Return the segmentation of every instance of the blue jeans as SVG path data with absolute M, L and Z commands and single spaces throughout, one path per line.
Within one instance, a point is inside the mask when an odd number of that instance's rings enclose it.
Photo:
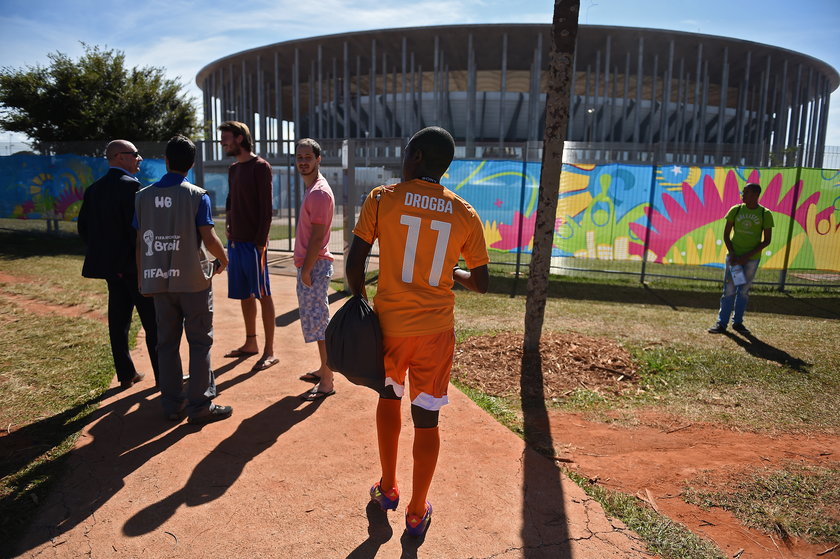
M 732 318 L 732 324 L 738 324 L 743 322 L 743 317 L 749 297 L 749 291 L 758 267 L 759 259 L 749 260 L 743 265 L 744 273 L 747 281 L 744 285 L 736 286 L 732 279 L 729 258 L 727 254 L 724 275 L 724 283 L 723 294 L 720 300 L 720 308 L 718 318 L 718 325 L 727 326 L 734 307 L 734 315 Z

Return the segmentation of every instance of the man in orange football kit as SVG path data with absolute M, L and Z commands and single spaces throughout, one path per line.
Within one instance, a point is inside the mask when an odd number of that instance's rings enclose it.
M 378 285 L 374 306 L 382 328 L 386 377 L 376 411 L 376 421 L 382 477 L 370 490 L 371 498 L 385 510 L 397 508 L 399 500 L 396 471 L 401 418 L 400 404 L 404 391 L 407 370 L 414 428 L 413 456 L 414 460 L 412 497 L 406 510 L 406 530 L 410 536 L 423 536 L 431 523 L 432 507 L 426 500 L 436 466 L 440 443 L 438 425 L 439 409 L 448 402 L 447 391 L 454 352 L 454 282 L 479 293 L 486 293 L 489 279 L 487 264 L 489 260 L 480 217 L 466 201 L 438 183 L 454 157 L 454 140 L 447 131 L 437 126 L 418 131 L 410 140 L 404 152 L 401 184 L 373 189 L 363 205 L 347 260 L 346 273 L 351 293 L 366 296 L 364 282 L 365 261 L 375 240 L 379 240 L 380 264 Z M 462 254 L 469 271 L 457 267 Z

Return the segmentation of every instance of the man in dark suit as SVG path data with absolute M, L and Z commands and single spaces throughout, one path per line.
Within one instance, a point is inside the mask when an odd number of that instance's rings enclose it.
M 110 168 L 106 175 L 93 183 L 86 189 L 78 220 L 78 232 L 87 247 L 82 272 L 83 277 L 105 279 L 108 286 L 108 321 L 111 347 L 117 376 L 123 390 L 143 379 L 145 375 L 137 371 L 129 353 L 128 337 L 133 311 L 136 306 L 146 337 L 146 341 L 156 382 L 158 378 L 156 317 L 153 300 L 139 294 L 135 258 L 136 232 L 132 226 L 135 194 L 140 188 L 140 183 L 133 175 L 138 172 L 142 158 L 134 145 L 126 140 L 114 140 L 106 146 L 106 155 Z

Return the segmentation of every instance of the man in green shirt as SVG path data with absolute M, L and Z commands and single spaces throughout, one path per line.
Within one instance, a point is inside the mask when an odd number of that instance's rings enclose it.
M 757 270 L 762 250 L 770 244 L 772 229 L 774 222 L 772 212 L 758 204 L 762 186 L 755 183 L 747 183 L 742 192 L 742 203 L 732 207 L 725 216 L 724 242 L 728 251 L 725 265 L 724 286 L 717 323 L 707 331 L 713 333 L 724 333 L 733 311 L 732 326 L 734 330 L 743 334 L 750 334 L 749 330 L 742 322 L 749 295 L 749 290 Z

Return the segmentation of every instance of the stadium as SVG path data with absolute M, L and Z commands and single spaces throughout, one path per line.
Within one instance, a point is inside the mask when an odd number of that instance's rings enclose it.
M 537 150 L 543 135 L 551 24 L 500 24 L 419 27 L 365 31 L 287 41 L 236 53 L 210 63 L 197 74 L 196 82 L 203 91 L 205 118 L 213 131 L 223 120 L 236 119 L 251 125 L 260 154 L 284 153 L 283 142 L 295 137 L 311 136 L 328 142 L 333 139 L 404 139 L 423 126 L 438 124 L 452 131 L 465 157 L 499 157 L 525 146 Z M 673 162 L 696 165 L 822 166 L 830 95 L 840 83 L 837 71 L 822 61 L 800 53 L 760 43 L 701 34 L 652 29 L 580 25 L 576 50 L 567 138 L 568 162 Z M 218 148 L 208 159 L 222 158 Z

